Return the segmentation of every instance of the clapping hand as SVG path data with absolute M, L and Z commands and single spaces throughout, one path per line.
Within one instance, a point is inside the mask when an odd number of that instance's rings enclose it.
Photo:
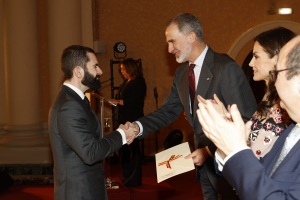
M 236 105 L 232 105 L 230 109 L 228 114 L 232 119 L 232 121 L 224 119 L 224 118 L 214 107 L 212 102 L 205 100 L 205 103 L 199 102 L 199 108 L 197 111 L 198 118 L 204 132 L 207 137 L 222 151 L 223 151 L 226 156 L 232 152 L 243 147 L 247 146 L 246 141 L 246 130 L 245 125 L 240 114 Z M 249 130 L 250 122 L 247 126 L 248 131 Z
M 221 114 L 225 114 L 224 115 L 228 113 L 228 112 L 225 107 L 224 105 L 219 99 L 215 93 L 214 95 L 214 99 L 208 99 L 208 101 L 210 101 L 217 112 Z M 198 102 L 200 103 L 200 102 L 204 104 L 206 107 L 206 99 L 205 99 L 199 95 L 197 97 Z M 229 108 L 230 110 L 230 105 Z

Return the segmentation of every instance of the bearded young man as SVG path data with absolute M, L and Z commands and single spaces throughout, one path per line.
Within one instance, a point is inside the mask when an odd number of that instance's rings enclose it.
M 82 199 L 95 200 L 104 199 L 108 199 L 107 196 L 104 175 L 101 161 L 109 155 L 118 149 L 124 144 L 126 144 L 126 139 L 130 144 L 135 136 L 134 129 L 130 128 L 127 131 L 123 124 L 115 131 L 102 138 L 100 125 L 97 116 L 90 107 L 88 99 L 85 97 L 84 92 L 89 89 L 96 90 L 100 89 L 101 85 L 99 79 L 103 71 L 99 68 L 97 59 L 94 51 L 87 47 L 77 45 L 73 45 L 64 50 L 61 59 L 61 68 L 64 74 L 65 80 L 57 97 L 50 110 L 49 117 L 49 130 L 51 143 L 54 159 L 54 199 L 60 200 L 65 199 L 71 200 Z

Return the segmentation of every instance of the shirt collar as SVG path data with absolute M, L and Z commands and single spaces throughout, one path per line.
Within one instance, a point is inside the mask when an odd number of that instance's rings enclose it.
M 74 86 L 68 83 L 64 83 L 62 84 L 68 87 L 78 94 L 81 98 L 83 100 L 85 96 L 83 92 L 81 90 Z
M 194 63 L 196 66 L 200 66 L 201 67 L 203 65 L 204 59 L 208 50 L 208 46 L 206 45 L 205 49 L 203 51 L 200 55 L 195 61 Z M 192 62 L 188 63 L 191 64 L 191 63 Z

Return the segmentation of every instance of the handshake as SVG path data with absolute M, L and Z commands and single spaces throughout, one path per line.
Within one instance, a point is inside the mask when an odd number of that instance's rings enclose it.
M 126 122 L 125 125 L 122 124 L 118 127 L 123 130 L 125 134 L 128 146 L 130 144 L 131 144 L 138 134 L 140 132 L 138 124 L 129 122 Z

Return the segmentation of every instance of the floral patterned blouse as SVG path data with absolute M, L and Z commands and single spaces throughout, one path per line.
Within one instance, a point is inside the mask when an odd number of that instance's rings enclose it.
M 278 104 L 275 104 L 270 110 L 270 111 L 267 116 L 262 116 L 256 112 L 254 114 L 250 120 L 253 121 L 250 134 L 248 140 L 248 144 L 257 158 L 264 157 L 271 149 L 275 142 L 281 134 L 287 127 L 285 123 L 283 121 L 283 116 L 284 118 L 288 117 L 288 116 L 285 110 L 281 108 Z

